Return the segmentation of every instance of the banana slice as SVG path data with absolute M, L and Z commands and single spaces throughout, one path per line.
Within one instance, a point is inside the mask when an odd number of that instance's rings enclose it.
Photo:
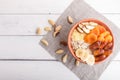
M 86 51 L 84 51 L 81 56 L 81 60 L 83 61 L 87 61 L 89 57 L 90 54 Z
M 90 30 L 84 27 L 82 28 L 85 33 L 89 33 L 90 31 Z
M 86 25 L 85 27 L 90 30 L 94 29 L 96 27 L 91 25 Z
M 84 50 L 79 48 L 80 49 L 77 49 L 75 53 L 78 58 L 81 58 L 83 55 Z
M 81 33 L 83 33 L 83 29 L 82 31 L 81 28 L 77 27 L 77 30 Z
M 95 59 L 93 55 L 89 55 L 89 56 L 86 62 L 88 65 L 94 65 L 95 61 Z
M 98 24 L 94 22 L 89 22 L 90 25 L 97 26 Z

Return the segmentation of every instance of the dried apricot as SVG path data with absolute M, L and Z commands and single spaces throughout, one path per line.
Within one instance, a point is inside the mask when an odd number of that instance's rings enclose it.
M 93 30 L 92 29 L 90 33 L 93 33 L 98 36 L 100 34 L 99 27 L 95 27 Z
M 104 42 L 105 39 L 103 38 L 105 37 L 99 36 L 98 39 L 98 41 Z
M 87 35 L 86 35 L 84 39 L 85 41 L 86 42 L 91 44 L 97 41 L 97 35 L 93 34 L 95 33 L 91 33 Z
M 107 35 L 105 38 L 105 42 L 112 42 L 112 36 L 111 35 Z
M 100 33 L 100 34 L 106 31 L 106 30 L 103 26 L 99 25 L 98 25 Z
M 111 33 L 108 31 L 106 31 L 102 33 L 101 32 L 100 37 L 105 37 Z

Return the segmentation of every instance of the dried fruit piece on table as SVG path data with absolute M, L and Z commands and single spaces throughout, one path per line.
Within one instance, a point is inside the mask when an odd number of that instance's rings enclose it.
M 98 50 L 94 50 L 93 53 L 94 56 L 98 56 L 104 54 L 104 49 L 96 49 Z
M 88 60 L 85 62 L 89 65 L 94 65 L 95 61 L 95 59 L 93 55 L 89 55 Z
M 73 22 L 73 18 L 70 16 L 68 16 L 67 19 L 70 24 L 74 23 Z
M 97 35 L 93 34 L 95 33 L 91 33 L 87 35 L 84 37 L 85 42 L 92 44 L 93 43 L 97 41 Z
M 48 21 L 50 25 L 52 25 L 54 28 L 56 26 L 55 22 L 53 20 L 49 19 Z
M 42 33 L 41 27 L 40 29 L 39 26 L 36 30 L 36 34 L 39 35 Z
M 64 53 L 64 50 L 62 49 L 57 49 L 55 52 L 56 54 L 60 54 Z
M 94 29 L 89 32 L 92 33 L 93 33 L 98 36 L 100 33 L 100 32 L 98 27 L 95 27 Z
M 48 46 L 48 41 L 44 39 L 42 39 L 41 42 L 42 43 L 46 46 Z
M 65 41 L 60 41 L 60 44 L 64 46 L 67 46 L 67 42 Z
M 113 39 L 111 35 L 107 35 L 105 38 L 105 42 L 112 42 L 112 38 Z
M 108 43 L 104 48 L 106 50 L 108 50 L 112 48 L 113 44 L 112 42 Z
M 52 30 L 51 27 L 45 27 L 44 30 L 47 31 L 51 31 Z
M 66 53 L 62 58 L 62 62 L 65 63 L 67 62 L 68 56 Z
M 75 65 L 78 66 L 79 66 L 80 62 L 81 61 L 75 60 Z

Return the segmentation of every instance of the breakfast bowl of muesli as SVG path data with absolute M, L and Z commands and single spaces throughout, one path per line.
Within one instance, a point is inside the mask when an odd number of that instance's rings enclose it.
M 75 59 L 81 62 L 89 65 L 93 65 L 103 61 L 112 53 L 114 44 L 114 38 L 111 31 L 108 26 L 104 23 L 96 19 L 86 19 L 82 20 L 77 23 L 71 28 L 69 33 L 68 36 L 68 46 L 71 53 Z

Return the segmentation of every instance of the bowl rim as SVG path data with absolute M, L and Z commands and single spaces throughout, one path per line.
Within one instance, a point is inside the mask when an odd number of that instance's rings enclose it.
M 73 51 L 73 50 L 72 46 L 70 42 L 71 42 L 71 36 L 73 31 L 78 25 L 79 24 L 85 22 L 94 22 L 99 24 L 103 26 L 105 27 L 103 28 L 106 28 L 110 33 L 113 39 L 112 41 L 113 45 L 112 46 L 112 50 L 111 54 L 104 59 L 96 62 L 94 63 L 97 64 L 104 61 L 105 60 L 112 54 L 114 45 L 114 38 L 112 32 L 108 26 L 103 22 L 100 20 L 93 18 L 85 18 L 87 19 L 83 19 L 73 25 L 68 34 L 68 47 L 70 52 L 76 60 L 81 61 L 79 62 L 86 63 L 84 62 L 79 58 L 77 57 Z

